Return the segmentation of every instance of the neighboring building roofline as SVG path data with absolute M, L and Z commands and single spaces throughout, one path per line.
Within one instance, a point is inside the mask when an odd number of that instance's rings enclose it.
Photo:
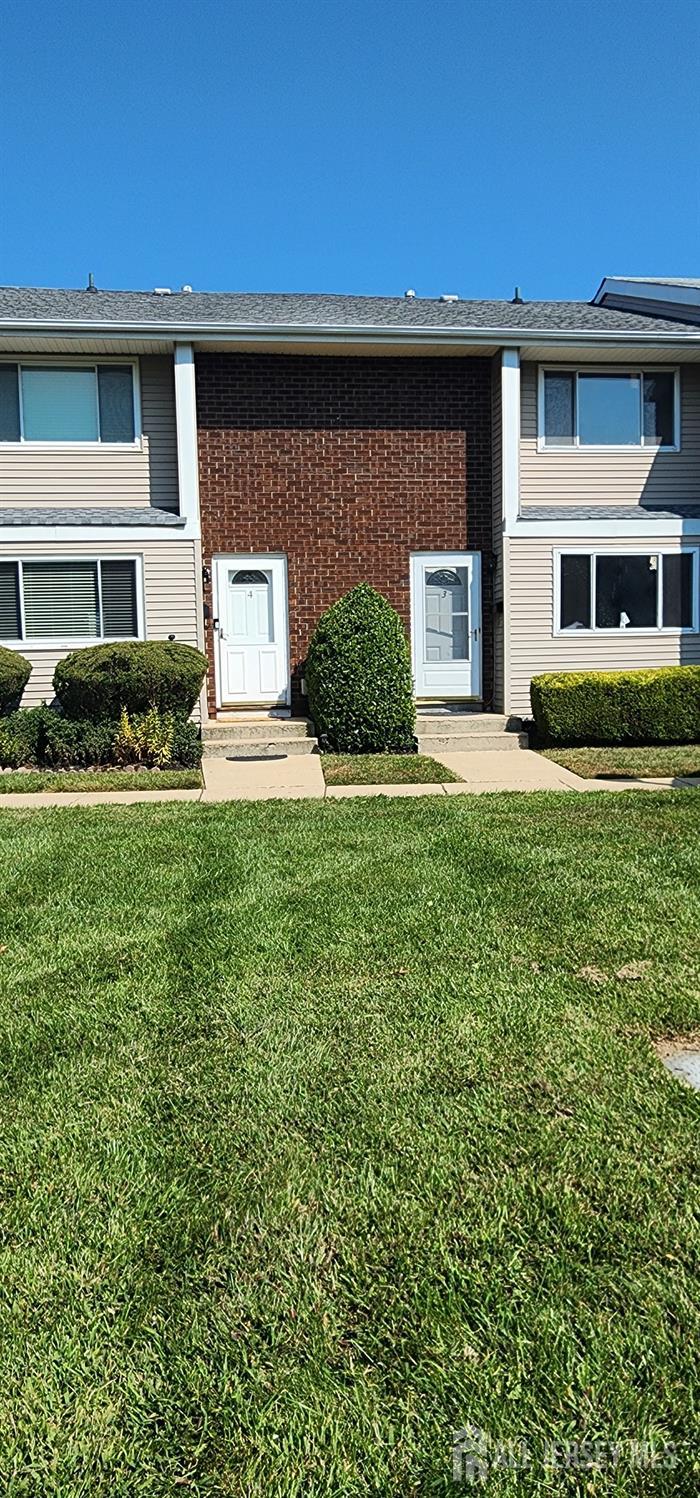
M 616 306 L 620 298 L 631 298 L 637 301 L 646 300 L 695 308 L 700 308 L 700 280 L 629 277 L 604 277 L 593 299 L 593 305 L 604 306 L 608 304 L 608 298 L 613 298 Z

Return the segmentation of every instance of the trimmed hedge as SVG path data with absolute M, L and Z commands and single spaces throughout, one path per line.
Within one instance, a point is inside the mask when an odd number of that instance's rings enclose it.
M 4 715 L 17 709 L 32 671 L 32 665 L 25 657 L 13 650 L 0 646 L 0 715 Z
M 53 680 L 54 691 L 63 713 L 68 717 L 96 721 L 117 721 L 123 708 L 131 715 L 145 713 L 155 707 L 159 712 L 189 716 L 197 700 L 207 669 L 207 658 L 192 646 L 164 640 L 107 644 L 74 651 L 57 664 Z
M 38 707 L 17 711 L 0 719 L 0 767 L 6 769 L 33 767 L 53 769 L 80 769 L 131 763 L 148 763 L 154 758 L 150 746 L 161 746 L 166 731 L 168 747 L 167 768 L 197 768 L 201 762 L 202 746 L 196 724 L 183 717 L 166 718 L 145 726 L 150 732 L 150 740 L 142 732 L 131 756 L 118 751 L 120 723 L 69 719 L 44 704 Z M 137 731 L 143 727 L 144 719 L 135 718 L 134 725 Z
M 537 676 L 531 681 L 531 704 L 540 742 L 555 745 L 675 744 L 700 742 L 700 666 L 673 666 L 656 669 L 622 671 L 553 673 Z
M 415 712 L 409 649 L 401 619 L 389 602 L 368 584 L 357 585 L 322 615 L 311 642 L 305 669 L 310 710 L 322 747 L 345 753 L 364 753 L 415 750 Z

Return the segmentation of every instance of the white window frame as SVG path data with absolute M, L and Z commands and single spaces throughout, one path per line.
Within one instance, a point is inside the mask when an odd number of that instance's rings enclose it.
M 22 634 L 19 640 L 2 639 L 0 643 L 4 648 L 15 649 L 22 653 L 38 650 L 67 651 L 102 644 L 118 643 L 145 639 L 145 605 L 143 555 L 132 553 L 74 555 L 2 556 L 0 561 L 17 564 L 18 570 L 20 624 Z M 79 563 L 97 564 L 98 596 L 101 616 L 101 563 L 113 561 L 127 561 L 135 564 L 135 580 L 137 627 L 137 635 L 116 637 L 104 635 L 81 637 L 64 637 L 56 636 L 27 638 L 25 632 L 25 612 L 23 582 L 23 563 L 49 563 L 56 565 Z
M 140 379 L 140 363 L 138 358 L 111 356 L 76 357 L 3 355 L 0 359 L 0 364 L 15 366 L 18 370 L 18 382 L 20 437 L 19 441 L 0 441 L 0 452 L 11 450 L 49 450 L 60 449 L 114 451 L 131 451 L 142 448 L 142 413 Z M 132 441 L 120 442 L 106 442 L 99 438 L 95 440 L 65 439 L 37 440 L 25 438 L 23 434 L 24 424 L 23 399 L 21 372 L 23 368 L 89 369 L 95 371 L 95 395 L 98 427 L 99 431 L 99 397 L 97 371 L 99 366 L 129 366 L 132 371 L 132 391 L 134 426 L 134 437 Z
M 649 452 L 677 453 L 681 451 L 681 390 L 679 366 L 645 364 L 641 365 L 548 365 L 538 365 L 537 420 L 537 451 L 544 453 L 568 454 L 591 453 L 626 453 Z M 643 438 L 643 420 L 640 421 L 641 442 L 625 444 L 581 444 L 579 438 L 579 412 L 578 375 L 634 375 L 640 378 L 640 399 L 643 404 L 643 375 L 672 374 L 674 378 L 674 444 L 666 445 Z M 545 374 L 574 375 L 574 431 L 572 443 L 547 442 L 545 436 Z
M 624 636 L 690 635 L 700 633 L 700 546 L 685 546 L 678 547 L 660 546 L 651 542 L 648 547 L 631 550 L 622 548 L 594 549 L 583 547 L 568 546 L 555 549 L 553 553 L 553 636 L 571 638 L 596 636 L 609 639 Z M 598 627 L 595 623 L 596 613 L 596 576 L 598 559 L 622 556 L 657 556 L 657 625 L 611 629 Z M 590 627 L 584 629 L 562 628 L 560 623 L 561 585 L 561 558 L 574 555 L 587 557 L 593 562 L 590 571 Z M 663 556 L 677 556 L 689 553 L 693 558 L 692 582 L 693 590 L 693 621 L 691 626 L 663 626 Z

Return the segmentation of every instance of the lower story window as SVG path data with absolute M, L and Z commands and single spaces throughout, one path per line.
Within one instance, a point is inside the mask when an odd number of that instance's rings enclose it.
M 685 549 L 677 552 L 621 553 L 569 553 L 559 555 L 559 592 L 557 630 L 616 631 L 624 629 L 698 631 L 698 549 Z
M 10 641 L 56 639 L 135 638 L 139 633 L 136 560 L 122 558 L 94 560 L 40 560 L 0 561 L 0 640 Z

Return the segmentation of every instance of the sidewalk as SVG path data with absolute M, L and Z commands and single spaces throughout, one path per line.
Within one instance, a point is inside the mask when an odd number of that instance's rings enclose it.
M 211 803 L 281 799 L 339 799 L 383 796 L 392 798 L 508 792 L 558 791 L 579 792 L 634 790 L 656 790 L 676 787 L 700 789 L 700 779 L 685 778 L 586 780 L 528 749 L 511 752 L 473 751 L 432 755 L 435 760 L 462 777 L 462 781 L 427 784 L 354 785 L 326 787 L 319 754 L 309 754 L 251 759 L 204 759 L 202 766 L 204 785 L 202 789 L 180 790 L 9 794 L 0 796 L 0 807 L 19 809 L 133 804 L 148 802 L 192 802 Z

